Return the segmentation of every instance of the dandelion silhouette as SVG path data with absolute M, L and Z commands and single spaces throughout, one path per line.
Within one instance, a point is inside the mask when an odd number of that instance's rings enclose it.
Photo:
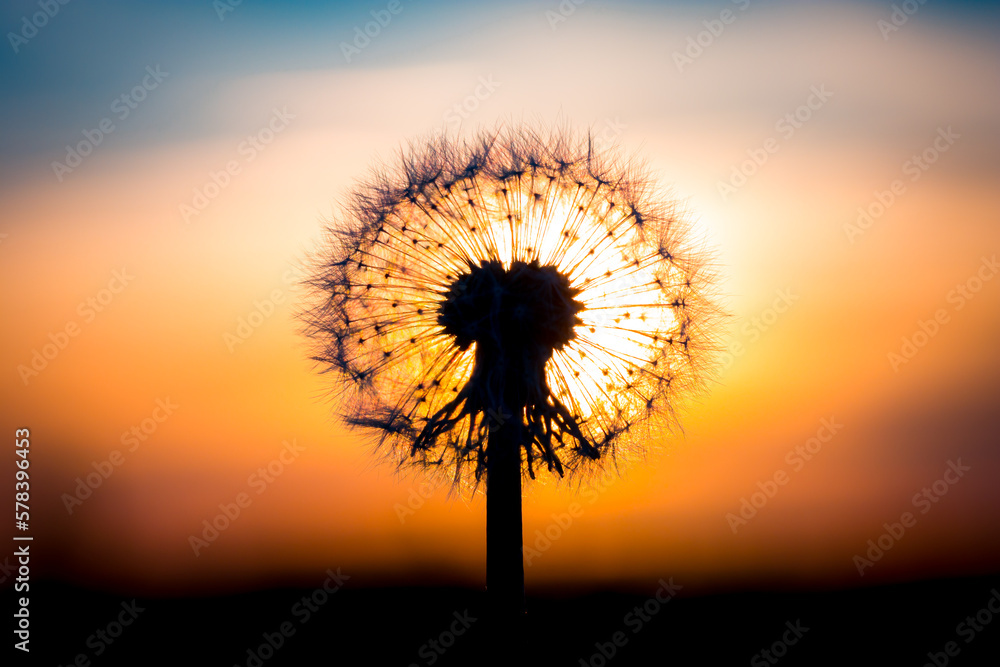
M 536 130 L 517 127 L 481 134 L 466 142 L 442 137 L 409 148 L 397 167 L 383 170 L 354 190 L 345 218 L 328 229 L 328 243 L 309 282 L 317 299 L 305 315 L 307 333 L 317 346 L 315 359 L 341 379 L 343 414 L 348 424 L 372 430 L 380 449 L 401 466 L 413 465 L 446 473 L 457 489 L 476 491 L 484 481 L 487 499 L 487 590 L 493 612 L 507 619 L 524 611 L 521 505 L 522 481 L 545 472 L 561 477 L 616 464 L 629 452 L 642 451 L 654 428 L 675 426 L 675 400 L 700 385 L 711 337 L 712 309 L 704 257 L 672 201 L 660 197 L 642 171 L 613 151 L 596 151 L 590 137 L 557 131 L 546 137 Z

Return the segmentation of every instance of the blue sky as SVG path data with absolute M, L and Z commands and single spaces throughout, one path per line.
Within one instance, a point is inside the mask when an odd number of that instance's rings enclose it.
M 159 63 L 176 78 L 190 81 L 183 104 L 190 109 L 224 80 L 251 73 L 374 67 L 479 57 L 469 39 L 499 24 L 513 25 L 515 35 L 548 28 L 546 12 L 559 11 L 559 2 L 473 3 L 421 0 L 401 1 L 401 9 L 375 47 L 351 63 L 345 62 L 339 43 L 352 40 L 354 28 L 372 20 L 371 11 L 385 11 L 386 2 L 287 2 L 272 4 L 246 0 L 221 15 L 214 2 L 87 2 L 77 0 L 58 6 L 58 12 L 15 52 L 10 35 L 24 31 L 23 18 L 40 12 L 38 0 L 6 2 L 0 12 L 0 25 L 6 38 L 0 53 L 0 87 L 5 92 L 1 116 L 0 152 L 5 158 L 48 151 L 74 137 L 88 118 L 101 119 L 111 99 L 133 86 L 146 65 Z M 962 30 L 988 34 L 996 29 L 999 12 L 994 2 L 929 2 L 919 8 L 913 22 L 960 25 Z M 731 3 L 617 3 L 586 1 L 575 12 L 596 16 L 648 12 L 689 22 L 735 5 Z M 135 140 L 194 137 L 214 129 L 173 108 L 174 115 L 147 114 L 143 122 L 129 124 Z M 891 2 L 872 2 L 860 4 L 889 15 Z M 847 3 L 809 3 L 817 7 L 842 5 Z M 780 8 L 783 3 L 754 3 L 754 8 L 763 4 Z

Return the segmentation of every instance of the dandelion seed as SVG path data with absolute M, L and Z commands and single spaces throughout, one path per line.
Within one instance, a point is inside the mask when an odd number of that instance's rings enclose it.
M 329 229 L 329 243 L 310 282 L 317 300 L 305 314 L 307 331 L 317 346 L 315 358 L 343 382 L 343 413 L 348 424 L 371 429 L 381 450 L 400 465 L 445 471 L 460 490 L 474 490 L 487 482 L 488 588 L 515 589 L 505 603 L 516 608 L 523 603 L 520 500 L 522 477 L 583 473 L 645 446 L 653 428 L 674 425 L 676 399 L 700 384 L 712 337 L 713 312 L 704 257 L 671 201 L 659 198 L 648 179 L 618 155 L 594 152 L 591 139 L 558 132 L 547 138 L 532 130 L 515 127 L 462 142 L 441 138 L 410 148 L 396 169 L 380 173 L 354 191 L 345 219 Z

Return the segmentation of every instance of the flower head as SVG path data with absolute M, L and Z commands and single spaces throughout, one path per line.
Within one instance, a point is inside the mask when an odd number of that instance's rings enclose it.
M 673 203 L 658 197 L 648 178 L 614 152 L 595 152 L 591 139 L 558 132 L 547 138 L 532 130 L 514 127 L 460 142 L 441 137 L 409 149 L 397 167 L 381 172 L 355 189 L 343 220 L 328 229 L 329 242 L 309 283 L 318 298 L 305 315 L 307 332 L 316 344 L 316 358 L 343 383 L 343 415 L 349 424 L 373 429 L 381 448 L 399 463 L 442 468 L 459 484 L 475 485 L 485 476 L 490 431 L 509 419 L 518 420 L 522 471 L 532 478 L 543 468 L 561 476 L 643 446 L 653 427 L 673 424 L 676 398 L 699 385 L 712 343 L 713 306 L 707 294 L 711 281 L 703 258 Z

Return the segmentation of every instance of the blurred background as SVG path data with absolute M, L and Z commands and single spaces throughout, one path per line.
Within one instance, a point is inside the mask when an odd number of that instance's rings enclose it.
M 678 655 L 772 665 L 760 650 L 798 665 L 853 658 L 864 641 L 915 665 L 955 643 L 954 661 L 989 660 L 1000 653 L 1000 593 L 1000 437 L 1000 188 L 1000 9 L 988 2 L 599 2 L 592 0 L 478 4 L 443 1 L 267 4 L 255 1 L 45 3 L 15 0 L 0 9 L 6 44 L 0 51 L 0 245 L 3 431 L 31 428 L 31 520 L 25 534 L 31 535 L 34 639 L 54 662 L 136 660 L 155 645 L 181 651 L 193 633 L 216 664 L 307 664 L 322 646 L 335 657 L 349 638 L 370 637 L 370 664 L 464 664 L 474 639 L 441 653 L 423 643 L 449 629 L 454 613 L 478 604 L 485 581 L 485 501 L 449 498 L 448 488 L 379 463 L 365 437 L 337 424 L 330 377 L 317 374 L 295 320 L 303 263 L 354 184 L 415 140 L 513 122 L 581 127 L 637 156 L 689 211 L 716 256 L 728 319 L 716 382 L 680 408 L 685 432 L 655 444 L 620 477 L 597 478 L 580 487 L 545 479 L 526 489 L 524 518 L 528 599 L 545 628 L 545 664 L 654 664 Z M 625 616 L 672 580 L 679 599 L 636 629 Z M 149 609 L 115 644 L 94 638 L 134 598 Z M 338 573 L 341 586 L 306 622 L 291 609 Z M 270 656 L 257 649 L 284 620 L 299 630 Z M 2 586 L 15 583 L 13 545 L 0 554 Z M 815 627 L 792 646 L 784 622 Z M 14 453 L 8 449 L 3 486 L 13 494 Z

